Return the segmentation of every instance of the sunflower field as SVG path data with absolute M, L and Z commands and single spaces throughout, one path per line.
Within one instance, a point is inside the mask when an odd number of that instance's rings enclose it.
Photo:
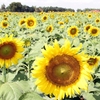
M 49 13 L 43 12 L 25 13 L 13 12 L 1 12 L 0 15 L 0 100 L 99 100 L 100 96 L 100 38 L 100 13 L 94 12 L 47 12 Z

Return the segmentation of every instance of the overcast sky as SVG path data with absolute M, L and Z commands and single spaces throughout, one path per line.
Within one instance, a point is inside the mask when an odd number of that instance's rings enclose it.
M 7 5 L 5 6 L 7 7 L 10 3 L 15 2 L 21 2 L 22 5 L 26 5 L 32 7 L 30 6 L 43 7 L 51 6 L 56 7 L 71 8 L 77 10 L 78 9 L 93 8 L 99 9 L 100 7 L 100 0 L 0 0 L 0 6 L 3 4 Z

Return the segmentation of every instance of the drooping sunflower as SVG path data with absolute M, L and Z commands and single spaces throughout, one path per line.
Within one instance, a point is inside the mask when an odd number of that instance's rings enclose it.
M 23 18 L 19 20 L 19 25 L 21 28 L 24 24 L 25 25 L 26 20 L 27 19 Z
M 98 18 L 97 19 L 96 17 L 95 22 L 97 25 L 100 21 L 100 19 Z
M 49 16 L 45 15 L 43 16 L 42 17 L 42 21 L 44 22 L 49 18 L 47 17 Z
M 87 34 L 89 30 L 92 25 L 90 24 L 88 24 L 84 26 L 84 32 L 87 32 Z
M 37 22 L 35 17 L 31 16 L 27 18 L 26 19 L 26 27 L 32 29 L 36 27 Z
M 91 27 L 90 27 L 89 31 L 88 31 L 91 36 L 98 36 L 100 33 L 100 29 L 97 27 L 93 26 Z
M 46 31 L 48 32 L 52 32 L 54 28 L 52 27 L 54 26 L 50 25 L 46 27 Z
M 41 15 L 45 12 L 42 11 L 38 14 Z
M 23 57 L 21 53 L 22 53 L 24 49 L 23 46 L 24 43 L 20 40 L 22 39 L 14 38 L 13 35 L 8 36 L 7 34 L 5 37 L 0 38 L 0 67 L 6 66 L 5 67 L 7 68 L 14 64 L 17 64 L 19 59 L 21 59 Z
M 64 25 L 64 22 L 63 21 L 59 21 L 58 24 L 60 25 Z
M 83 54 L 79 53 L 78 53 L 81 47 L 81 45 L 78 47 L 71 48 L 71 44 L 70 41 L 66 40 L 63 46 L 60 46 L 58 42 L 56 40 L 53 45 L 54 46 L 49 45 L 45 45 L 45 51 L 43 48 L 42 52 L 44 57 L 38 58 L 35 60 L 32 72 L 32 76 L 35 78 L 37 78 L 36 83 L 37 87 L 44 93 L 48 95 L 48 94 L 51 95 L 53 94 L 54 95 L 56 99 L 62 100 L 65 96 L 70 98 L 74 96 L 76 95 L 74 94 L 80 94 L 81 92 L 81 90 L 87 90 L 88 86 L 87 81 L 92 79 L 91 75 L 89 71 L 86 71 L 85 67 L 87 67 L 86 65 L 84 68 L 84 65 L 85 59 Z M 86 60 L 87 62 L 87 59 Z
M 67 34 L 72 37 L 78 36 L 79 30 L 80 29 L 76 26 L 72 26 L 67 29 Z
M 1 27 L 3 28 L 7 28 L 9 25 L 8 21 L 4 20 L 1 22 Z

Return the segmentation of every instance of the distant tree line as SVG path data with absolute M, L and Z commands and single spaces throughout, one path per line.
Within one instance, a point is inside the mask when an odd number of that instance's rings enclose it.
M 100 9 L 90 8 L 86 8 L 82 10 L 81 9 L 77 9 L 77 12 L 85 12 L 96 11 L 100 11 Z
M 13 3 L 9 4 L 9 6 L 5 7 L 5 4 L 2 4 L 1 7 L 0 11 L 4 11 L 17 12 L 38 12 L 45 11 L 43 12 L 53 11 L 58 12 L 58 11 L 62 12 L 65 11 L 69 11 L 73 12 L 76 10 L 69 8 L 70 9 L 59 7 L 51 7 L 53 6 L 47 7 L 38 7 L 34 6 L 30 7 L 26 5 L 23 5 L 19 2 L 11 2 Z
M 5 11 L 16 12 L 42 12 L 40 11 L 47 12 L 51 11 L 58 12 L 60 12 L 58 11 L 62 12 L 66 11 L 75 12 L 75 10 L 70 8 L 54 7 L 50 6 L 51 7 L 40 7 L 32 6 L 30 7 L 26 5 L 23 5 L 19 2 L 11 2 L 13 3 L 9 4 L 10 5 L 6 7 L 5 4 L 2 4 L 0 10 L 1 12 Z M 93 10 L 97 10 L 100 11 L 100 9 L 94 9 L 86 8 L 82 10 L 81 9 L 77 9 L 77 12 L 84 12 Z

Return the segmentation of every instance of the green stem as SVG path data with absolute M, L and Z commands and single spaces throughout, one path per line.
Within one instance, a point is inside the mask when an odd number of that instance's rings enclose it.
M 30 67 L 28 65 L 28 77 L 30 80 Z
M 37 87 L 35 84 L 33 91 L 35 92 L 35 91 Z
M 2 71 L 3 75 L 3 79 L 5 83 L 6 81 L 6 67 L 4 66 Z

